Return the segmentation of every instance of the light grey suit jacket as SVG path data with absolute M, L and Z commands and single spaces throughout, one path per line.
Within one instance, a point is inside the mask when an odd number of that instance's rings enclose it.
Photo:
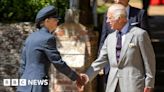
M 132 27 L 126 35 L 124 44 L 121 50 L 120 56 L 119 63 L 117 63 L 116 58 L 116 43 L 117 39 L 116 36 L 116 32 L 112 32 L 114 33 L 108 35 L 100 52 L 100 54 L 98 58 L 92 63 L 91 67 L 87 70 L 86 74 L 89 76 L 90 80 L 92 80 L 105 65 L 108 64 L 110 65 L 109 77 L 108 78 L 106 92 L 114 92 L 116 87 L 117 83 L 119 83 L 121 90 L 121 92 L 143 92 L 144 88 L 145 87 L 149 87 L 154 88 L 155 78 L 155 56 L 151 42 L 149 37 L 146 31 L 137 27 Z

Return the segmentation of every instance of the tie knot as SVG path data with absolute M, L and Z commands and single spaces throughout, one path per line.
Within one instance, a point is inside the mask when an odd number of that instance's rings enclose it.
M 120 31 L 117 32 L 117 37 L 120 36 L 122 36 L 122 32 Z
M 119 30 L 118 34 L 122 34 L 121 30 L 120 32 Z

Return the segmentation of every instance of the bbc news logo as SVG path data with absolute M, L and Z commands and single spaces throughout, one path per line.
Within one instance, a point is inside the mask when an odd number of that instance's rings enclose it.
M 48 85 L 48 79 L 40 80 L 34 80 L 20 79 L 3 79 L 3 85 L 6 86 L 20 86 L 33 85 Z

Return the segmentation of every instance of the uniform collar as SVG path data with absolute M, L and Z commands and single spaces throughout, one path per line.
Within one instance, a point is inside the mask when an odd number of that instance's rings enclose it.
M 54 31 L 50 32 L 46 27 L 43 27 L 39 30 L 44 31 L 45 31 L 51 34 L 53 34 Z

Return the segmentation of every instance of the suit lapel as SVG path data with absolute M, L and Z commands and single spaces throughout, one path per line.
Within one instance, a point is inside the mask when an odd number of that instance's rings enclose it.
M 116 44 L 117 40 L 116 35 L 116 30 L 113 34 L 113 36 L 111 33 L 111 40 L 108 40 L 111 42 L 107 42 L 111 44 L 107 44 L 110 46 L 108 46 L 111 52 L 110 55 L 113 55 L 111 57 L 113 58 L 112 62 L 113 61 L 112 63 L 115 65 L 117 65 L 116 54 Z
M 119 62 L 119 65 L 121 63 L 124 56 L 125 55 L 128 48 L 129 44 L 131 41 L 133 37 L 133 34 L 130 32 L 129 31 L 126 35 L 124 45 L 121 50 Z M 131 28 L 131 27 L 130 26 L 130 28 Z

